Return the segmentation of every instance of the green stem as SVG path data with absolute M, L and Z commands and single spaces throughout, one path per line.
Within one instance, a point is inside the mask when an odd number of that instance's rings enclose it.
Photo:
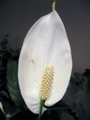
M 56 1 L 54 1 L 52 5 L 52 9 L 54 10 L 56 6 Z
M 43 108 L 45 101 L 45 100 L 40 99 L 40 106 L 39 111 L 38 120 L 40 120 L 42 113 Z

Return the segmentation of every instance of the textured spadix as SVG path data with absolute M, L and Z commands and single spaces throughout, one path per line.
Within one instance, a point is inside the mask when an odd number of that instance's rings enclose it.
M 40 92 L 40 98 L 43 100 L 47 100 L 49 96 L 52 85 L 53 81 L 54 73 L 54 68 L 52 64 L 48 64 L 45 69 L 42 80 Z
M 27 34 L 24 41 L 21 51 L 19 61 L 19 67 L 18 72 L 19 82 L 21 93 L 26 104 L 30 110 L 34 113 L 39 113 L 40 93 L 41 86 L 43 78 L 44 71 L 47 65 L 48 64 L 49 64 L 53 65 L 54 71 L 53 79 L 53 83 L 52 83 L 48 97 L 45 102 L 46 107 L 47 106 L 50 106 L 61 100 L 66 91 L 67 87 L 68 86 L 71 73 L 72 66 L 72 62 L 70 46 L 68 40 L 65 29 L 60 17 L 59 16 L 55 10 L 54 9 L 51 13 L 40 18 L 31 28 Z

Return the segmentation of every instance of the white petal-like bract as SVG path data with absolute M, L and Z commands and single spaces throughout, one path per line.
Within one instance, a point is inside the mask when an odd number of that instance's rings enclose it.
M 24 41 L 21 51 L 19 61 L 18 75 L 19 81 L 20 90 L 24 100 L 29 109 L 34 113 L 39 113 L 40 93 L 40 87 L 44 71 L 45 68 L 47 64 L 52 64 L 54 67 L 54 78 L 51 90 L 49 97 L 45 102 L 46 107 L 47 106 L 50 106 L 61 100 L 66 91 L 67 88 L 69 83 L 72 67 L 72 62 L 71 51 L 69 43 L 64 26 L 61 19 L 58 14 L 54 9 L 51 13 L 40 18 L 31 28 L 27 34 Z

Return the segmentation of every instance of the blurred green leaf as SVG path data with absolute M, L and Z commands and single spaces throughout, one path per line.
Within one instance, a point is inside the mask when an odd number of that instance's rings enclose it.
M 20 109 L 11 102 L 7 97 L 8 96 L 4 96 L 1 92 L 0 94 L 0 100 L 1 106 L 1 110 L 3 113 L 6 119 L 7 120 L 8 120 L 21 111 L 21 109 Z
M 0 98 L 2 96 L 8 98 L 9 98 L 9 96 L 6 91 L 2 90 L 1 92 L 0 90 Z
M 4 109 L 1 101 L 0 104 L 0 108 L 3 113 L 4 113 Z
M 45 106 L 47 109 L 47 115 L 45 116 L 50 116 L 48 117 L 52 118 L 52 120 L 56 119 L 59 120 L 61 119 L 61 113 L 66 113 L 70 114 L 70 110 L 71 110 L 69 105 L 65 103 L 65 102 L 61 100 L 62 101 L 60 101 L 54 105 L 50 107 Z
M 75 120 L 83 120 L 85 113 L 83 105 L 80 103 L 73 103 L 72 106 L 70 106 L 63 101 L 62 100 L 60 101 L 54 105 L 50 107 L 45 106 L 47 109 L 47 113 L 50 113 L 51 115 L 52 111 L 56 111 L 58 113 L 57 118 L 58 116 L 60 120 L 61 116 L 61 113 L 65 113 L 69 114 L 75 118 Z M 60 116 L 59 117 L 59 115 L 60 115 Z
M 54 105 L 50 107 L 44 106 L 49 110 L 60 110 L 62 112 L 69 112 L 70 108 L 70 106 L 63 101 L 62 100 L 60 101 Z
M 84 73 L 83 74 L 85 77 L 86 75 L 86 78 L 90 80 L 90 69 L 86 69 Z
M 84 120 L 85 112 L 83 105 L 80 103 L 73 103 L 71 107 L 71 113 L 75 115 L 78 119 L 79 120 Z
M 10 96 L 12 100 L 15 104 L 16 105 L 20 107 L 24 107 L 25 105 L 25 104 L 21 95 L 19 87 L 17 74 L 18 70 L 18 67 L 16 62 L 14 61 L 9 61 L 7 65 L 7 86 Z
M 61 120 L 61 112 L 58 112 L 58 108 L 57 110 L 48 109 L 50 110 L 48 110 L 42 115 L 41 120 Z
M 85 76 L 85 77 L 88 81 L 88 86 L 90 90 L 90 69 L 86 69 L 84 73 L 83 72 L 83 76 Z
M 75 72 L 71 78 L 71 83 L 75 84 L 76 85 L 81 85 L 82 82 L 83 84 L 84 80 L 83 75 L 79 73 Z
M 8 48 L 7 47 L 9 34 L 5 35 L 5 38 L 0 42 L 0 46 L 4 49 Z

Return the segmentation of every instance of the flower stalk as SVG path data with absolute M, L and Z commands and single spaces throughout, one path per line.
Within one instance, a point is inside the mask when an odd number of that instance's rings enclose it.
M 45 100 L 40 99 L 40 105 L 38 117 L 38 120 L 40 120 L 42 113 L 42 112 L 44 106 Z
M 53 11 L 56 7 L 56 2 L 54 1 L 52 5 L 52 9 Z

